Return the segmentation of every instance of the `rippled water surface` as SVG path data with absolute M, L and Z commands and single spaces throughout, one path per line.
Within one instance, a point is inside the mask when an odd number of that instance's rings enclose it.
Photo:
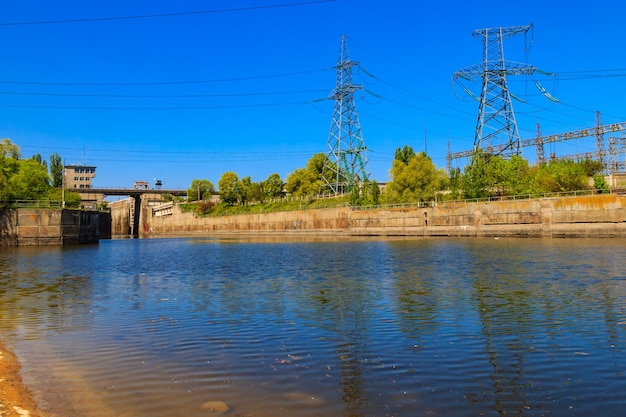
M 503 415 L 554 416 L 623 415 L 626 404 L 626 244 L 625 240 L 463 240 L 292 241 L 274 242 L 182 238 L 104 241 L 95 246 L 52 248 L 0 248 L 0 336 L 21 358 L 25 379 L 51 417 L 169 417 L 218 416 L 224 403 L 229 409 L 224 416 L 499 416 Z

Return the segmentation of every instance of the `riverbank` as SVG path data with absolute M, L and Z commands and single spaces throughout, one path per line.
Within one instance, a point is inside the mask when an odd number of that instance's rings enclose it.
M 43 413 L 37 406 L 29 389 L 23 383 L 20 372 L 20 365 L 17 357 L 0 342 L 0 417 L 44 417 Z

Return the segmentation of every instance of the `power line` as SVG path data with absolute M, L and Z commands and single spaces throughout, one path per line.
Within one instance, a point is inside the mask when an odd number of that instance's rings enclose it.
M 0 91 L 0 95 L 18 95 L 31 96 L 54 97 L 85 97 L 108 98 L 198 98 L 221 97 L 242 97 L 261 96 L 284 95 L 290 95 L 325 92 L 328 90 L 322 89 L 316 90 L 288 91 L 274 92 L 252 93 L 226 93 L 204 94 L 184 94 L 162 95 L 121 94 L 88 94 L 66 93 L 36 93 L 26 92 L 4 91 Z
M 316 72 L 321 72 L 335 69 L 331 67 L 282 73 L 250 76 L 207 80 L 173 81 L 138 82 L 126 82 L 114 83 L 92 82 L 83 83 L 73 82 L 56 82 L 20 81 L 0 80 L 0 84 L 31 85 L 69 86 L 141 86 L 164 85 L 176 85 L 199 84 L 218 83 L 254 80 L 283 77 L 308 74 Z
M 89 148 L 89 152 L 108 152 L 117 154 L 121 153 L 132 154 L 139 154 L 144 155 L 148 154 L 153 155 L 165 154 L 200 155 L 210 155 L 214 154 L 219 155 L 240 155 L 243 153 L 239 151 L 177 151 L 169 150 L 165 151 L 141 150 L 134 150 L 114 148 L 109 149 L 95 148 Z M 26 145 L 19 148 L 48 149 L 55 150 L 74 151 L 82 153 L 85 151 L 85 147 L 57 147 L 35 146 Z M 252 151 L 246 150 L 244 153 L 252 155 L 275 155 L 277 151 Z M 319 150 L 313 151 L 297 150 L 299 151 L 282 151 L 279 153 L 286 155 L 290 154 L 299 155 L 314 152 L 319 152 Z
M 301 101 L 297 102 L 266 103 L 252 104 L 227 105 L 205 106 L 181 106 L 177 107 L 173 106 L 152 107 L 126 106 L 128 107 L 120 106 L 59 106 L 35 105 L 26 105 L 0 104 L 0 108 L 18 108 L 41 109 L 74 110 L 115 110 L 146 111 L 192 110 L 210 110 L 219 109 L 242 108 L 247 108 L 270 107 L 295 105 L 308 104 L 314 103 L 312 101 Z
M 154 14 L 124 16 L 104 17 L 69 19 L 34 21 L 12 22 L 0 23 L 0 26 L 17 26 L 40 25 L 54 24 L 81 23 L 103 21 L 131 20 L 136 19 L 144 19 L 170 17 L 199 15 L 208 14 L 228 13 L 257 10 L 262 10 L 283 8 L 310 5 L 335 2 L 337 0 L 315 0 L 311 1 L 297 2 L 288 3 L 245 7 L 225 9 L 219 9 L 183 12 L 177 12 Z

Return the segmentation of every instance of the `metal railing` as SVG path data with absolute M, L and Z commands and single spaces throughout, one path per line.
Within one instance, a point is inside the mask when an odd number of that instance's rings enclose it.
M 361 211 L 387 209 L 418 209 L 435 207 L 439 205 L 448 205 L 519 200 L 525 200 L 549 198 L 564 197 L 571 197 L 588 195 L 607 194 L 626 194 L 626 188 L 613 188 L 602 190 L 585 190 L 514 195 L 496 196 L 481 198 L 460 199 L 454 200 L 442 200 L 440 199 L 420 202 L 404 203 L 385 204 L 361 206 L 352 205 L 346 202 L 334 203 L 329 200 L 329 204 L 316 204 L 315 207 L 307 207 L 304 203 L 297 207 L 286 207 L 270 208 L 259 206 L 254 206 L 248 211 L 244 212 L 240 212 L 236 210 L 228 211 L 224 211 L 218 214 L 210 215 L 206 217 L 221 217 L 241 215 L 264 214 L 279 212 L 286 212 L 304 210 L 315 210 L 346 207 L 353 211 Z M 282 201 L 292 202 L 300 200 L 304 202 L 311 197 L 286 197 Z M 198 215 L 195 211 L 191 211 L 195 217 L 205 217 L 201 215 Z
M 16 200 L 12 201 L 0 201 L 0 208 L 6 208 L 17 209 L 21 208 L 42 209 L 59 209 L 88 210 L 93 211 L 98 209 L 94 205 L 82 206 L 79 202 L 65 203 L 65 206 L 62 201 L 56 200 Z

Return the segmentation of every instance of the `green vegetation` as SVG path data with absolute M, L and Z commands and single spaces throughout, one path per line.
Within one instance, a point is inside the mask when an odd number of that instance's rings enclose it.
M 507 160 L 499 156 L 489 155 L 481 152 L 474 155 L 472 162 L 465 170 L 463 174 L 450 175 L 455 185 L 452 189 L 461 190 L 461 195 L 465 198 L 483 198 L 487 197 L 528 194 L 538 194 L 585 190 L 590 188 L 589 179 L 602 171 L 602 165 L 594 161 L 584 160 L 580 161 L 564 160 L 552 160 L 543 164 L 530 167 L 527 161 L 518 156 L 514 156 Z M 597 182 L 599 187 L 607 188 L 602 176 L 602 182 Z
M 63 199 L 61 187 L 63 167 L 59 154 L 50 155 L 50 173 L 46 162 L 39 153 L 28 159 L 21 159 L 19 147 L 8 138 L 4 138 L 0 143 L 0 206 L 9 207 L 22 200 L 31 201 L 38 201 L 39 206 L 54 206 L 53 202 L 59 202 Z M 78 193 L 66 191 L 65 196 L 66 207 L 79 208 L 81 199 Z
M 241 178 L 233 171 L 223 173 L 218 182 L 218 192 L 211 181 L 204 179 L 194 179 L 188 189 L 186 202 L 181 202 L 182 210 L 193 211 L 202 216 L 213 216 L 290 210 L 345 205 L 366 205 L 415 203 L 451 199 L 477 199 L 498 196 L 529 195 L 586 190 L 605 192 L 609 188 L 602 173 L 603 166 L 600 162 L 591 160 L 555 160 L 532 166 L 520 156 L 505 158 L 481 152 L 476 153 L 467 167 L 449 172 L 437 168 L 430 157 L 423 152 L 417 153 L 407 144 L 395 151 L 390 172 L 390 179 L 383 190 L 375 180 L 365 181 L 346 195 L 320 198 L 329 192 L 323 170 L 334 167 L 324 153 L 314 154 L 303 168 L 295 169 L 284 182 L 276 172 L 259 182 L 253 182 L 250 176 Z M 38 154 L 28 159 L 22 159 L 17 145 L 6 138 L 0 141 L 0 205 L 9 206 L 20 200 L 26 200 L 52 203 L 62 200 L 63 163 L 59 154 L 51 154 L 49 164 Z M 80 207 L 80 194 L 65 190 L 64 197 L 67 207 Z M 166 194 L 165 201 L 181 201 Z
M 608 189 L 602 172 L 602 163 L 590 160 L 553 160 L 533 167 L 519 155 L 507 159 L 481 152 L 474 155 L 470 164 L 463 170 L 453 170 L 449 173 L 437 168 L 430 157 L 423 152 L 417 153 L 409 146 L 405 145 L 395 151 L 390 172 L 390 179 L 383 191 L 376 181 L 366 181 L 346 195 L 333 198 L 322 198 L 324 192 L 328 192 L 323 175 L 324 166 L 329 166 L 328 156 L 322 153 L 315 154 L 307 162 L 305 167 L 294 170 L 284 184 L 277 174 L 272 174 L 267 180 L 257 183 L 252 182 L 250 177 L 241 178 L 234 172 L 225 172 L 218 182 L 220 201 L 206 201 L 183 204 L 183 209 L 205 216 L 212 216 L 257 213 L 336 206 L 347 204 L 365 206 L 384 204 L 405 204 L 456 199 L 476 199 L 517 195 L 539 195 L 550 193 L 596 189 L 601 192 Z
M 404 203 L 430 201 L 435 200 L 436 194 L 441 191 L 447 189 L 449 182 L 448 178 L 444 170 L 436 168 L 430 157 L 423 152 L 415 154 L 411 148 L 406 146 L 402 149 L 398 149 L 395 154 L 390 174 L 392 179 L 387 185 L 383 200 L 387 203 Z
M 187 201 L 197 201 L 201 200 L 210 199 L 215 190 L 213 183 L 208 180 L 193 179 L 191 185 L 187 191 Z

